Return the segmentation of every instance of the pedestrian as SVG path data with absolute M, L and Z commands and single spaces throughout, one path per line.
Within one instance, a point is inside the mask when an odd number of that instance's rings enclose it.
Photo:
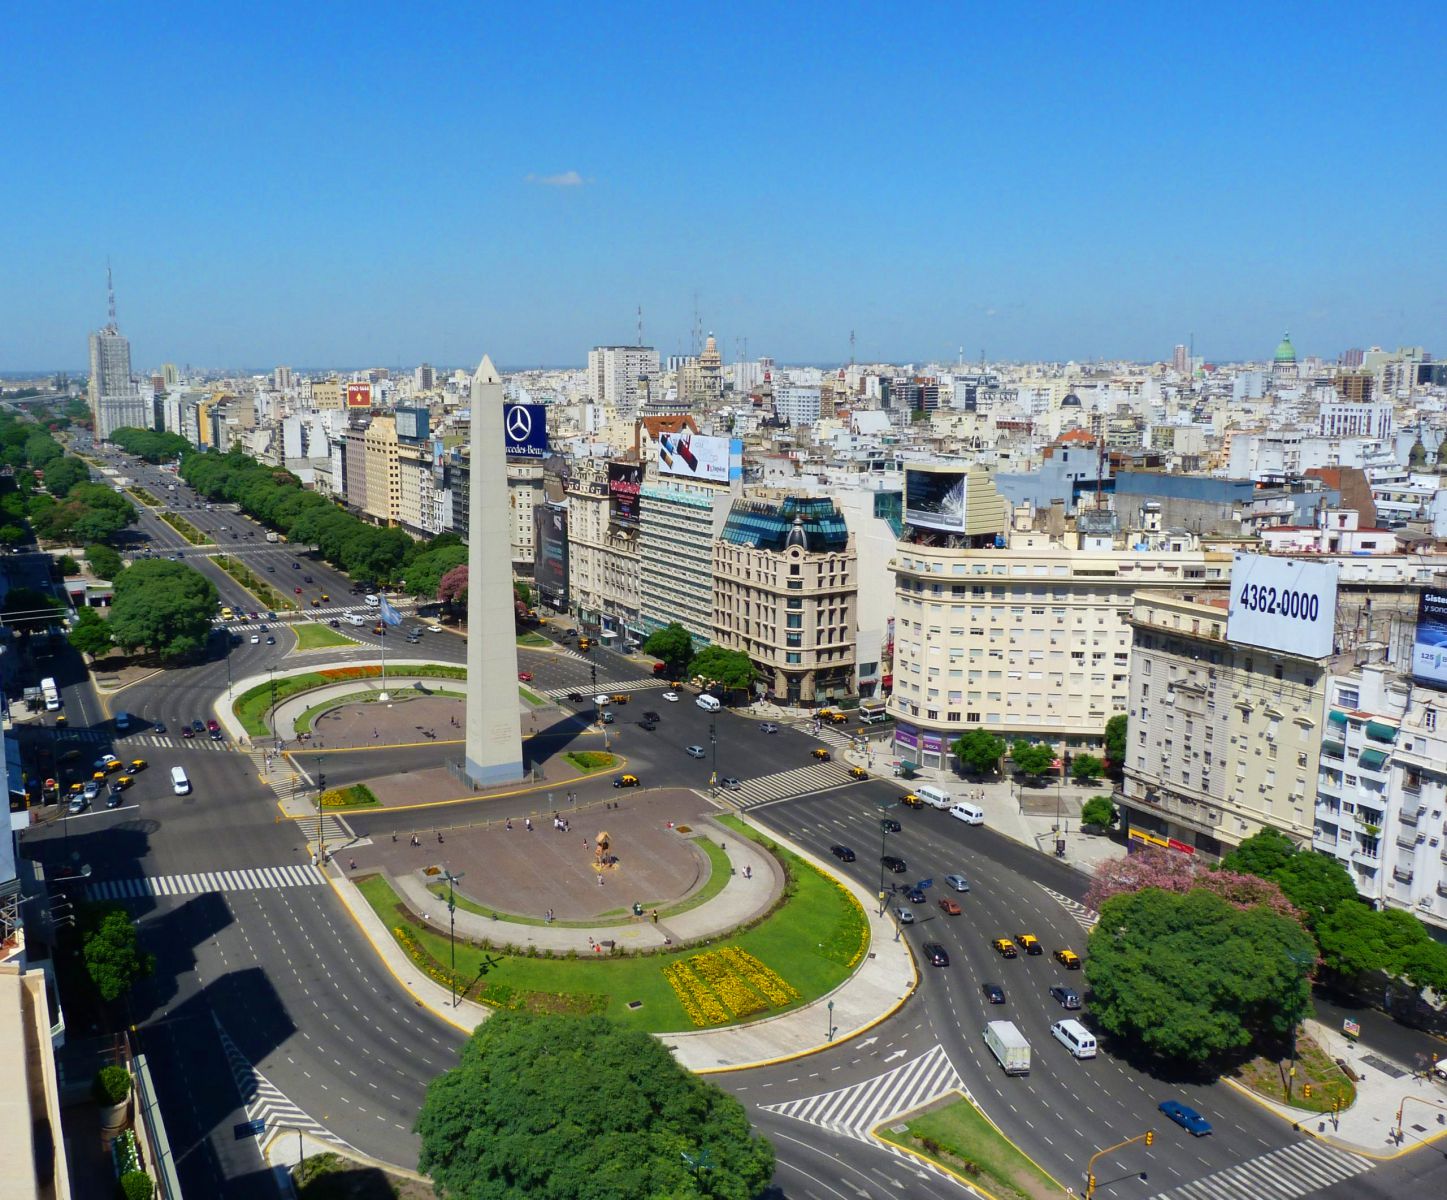
M 374 739 L 378 737 L 378 731 L 375 727 L 373 733 L 373 735 Z
M 598 881 L 598 885 L 601 887 L 604 886 L 604 880 L 603 876 L 600 872 L 597 877 Z
M 744 876 L 747 880 L 752 878 L 752 870 L 751 865 L 746 865 L 744 869 Z
M 444 842 L 444 838 L 443 834 L 440 829 L 437 834 L 437 839 L 439 844 L 442 844 Z
M 420 847 L 420 840 L 418 836 L 414 833 L 411 839 L 411 844 L 414 848 L 416 847 Z
M 391 836 L 391 841 L 396 844 L 397 841 L 397 836 L 394 830 Z
M 349 860 L 349 866 L 350 870 L 355 871 L 357 865 L 354 858 Z
M 655 907 L 651 912 L 651 919 L 653 924 L 657 926 L 659 918 L 658 911 Z
M 530 817 L 525 818 L 525 819 L 525 827 L 526 831 L 531 832 L 533 828 Z
M 512 827 L 512 823 L 510 817 L 506 819 L 505 828 L 507 831 L 511 831 Z

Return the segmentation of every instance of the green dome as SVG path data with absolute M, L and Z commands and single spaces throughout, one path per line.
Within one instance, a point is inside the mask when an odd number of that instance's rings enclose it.
M 1292 365 L 1296 364 L 1296 351 L 1290 339 L 1289 333 L 1286 333 L 1276 348 L 1274 358 L 1275 364 Z

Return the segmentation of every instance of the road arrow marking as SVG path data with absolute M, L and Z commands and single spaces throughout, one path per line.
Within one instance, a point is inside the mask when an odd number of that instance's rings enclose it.
M 859 1048 L 865 1048 L 877 1042 L 879 1038 L 876 1036 L 871 1036 L 858 1043 Z
M 882 1061 L 887 1063 L 906 1056 L 907 1050 L 901 1049 L 885 1057 Z

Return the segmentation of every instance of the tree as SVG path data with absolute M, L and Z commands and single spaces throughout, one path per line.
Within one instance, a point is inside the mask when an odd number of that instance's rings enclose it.
M 1283 1041 L 1309 1011 L 1308 969 L 1315 957 L 1310 936 L 1296 922 L 1262 906 L 1239 909 L 1222 898 L 1196 888 L 1182 895 L 1151 888 L 1138 893 L 1114 896 L 1102 906 L 1100 921 L 1087 940 L 1086 978 L 1094 994 L 1092 1012 L 1101 1029 L 1144 1048 L 1152 1056 L 1178 1064 L 1197 1066 L 1242 1054 L 1258 1041 Z
M 77 613 L 73 628 L 68 636 L 68 642 L 77 652 L 95 657 L 101 656 L 115 644 L 110 627 L 95 609 L 83 606 Z
M 406 587 L 414 596 L 430 598 L 436 596 L 442 577 L 455 567 L 465 564 L 468 556 L 467 547 L 458 545 L 448 545 L 429 550 L 413 558 L 405 568 Z
M 198 653 L 205 645 L 217 607 L 217 590 L 210 580 L 184 563 L 155 559 L 136 562 L 115 581 L 110 629 L 117 645 L 128 651 L 146 647 L 167 660 Z
M 1107 721 L 1104 732 L 1104 748 L 1110 772 L 1113 776 L 1118 778 L 1122 772 L 1127 752 L 1128 718 L 1127 714 L 1117 714 Z
M 26 540 L 27 535 L 26 531 L 22 526 L 12 523 L 6 523 L 0 526 L 0 543 L 7 545 L 16 545 Z
M 1381 972 L 1406 979 L 1416 988 L 1447 989 L 1447 947 L 1432 939 L 1421 922 L 1412 913 L 1399 909 L 1375 910 L 1354 898 L 1334 907 L 1317 922 L 1315 931 L 1321 950 L 1323 966 L 1348 979 L 1371 972 Z
M 465 563 L 447 571 L 440 579 L 436 595 L 438 600 L 450 607 L 461 607 L 466 606 L 468 586 L 468 569 Z
M 644 652 L 664 662 L 670 674 L 677 677 L 685 674 L 693 657 L 692 639 L 688 631 L 679 623 L 673 622 L 651 634 L 643 644 Z
M 89 467 L 78 458 L 67 456 L 49 463 L 44 469 L 44 477 L 47 490 L 54 496 L 64 498 L 75 485 L 89 480 Z
M 950 749 L 967 773 L 978 776 L 992 774 L 998 770 L 1000 760 L 1005 755 L 1006 747 L 1004 740 L 984 729 L 975 729 L 967 732 L 950 744 Z
M 745 652 L 709 645 L 693 657 L 687 669 L 690 676 L 699 676 L 733 691 L 751 688 L 757 676 L 757 668 Z
M 1098 757 L 1085 752 L 1074 756 L 1071 762 L 1070 772 L 1073 779 L 1078 783 L 1087 783 L 1101 777 L 1104 771 L 1104 762 Z
M 432 1177 L 440 1198 L 503 1200 L 522 1195 L 541 1200 L 725 1197 L 746 1200 L 766 1188 L 775 1167 L 771 1143 L 752 1134 L 745 1110 L 737 1100 L 676 1064 L 667 1048 L 646 1033 L 623 1028 L 601 1017 L 535 1016 L 503 1009 L 475 1029 L 455 1068 L 432 1080 L 415 1127 L 421 1139 L 420 1169 Z M 706 1158 L 706 1172 L 690 1165 Z
M 514 581 L 513 588 L 516 600 L 528 607 L 533 607 L 533 602 L 532 591 L 524 581 Z
M 1257 875 L 1275 881 L 1295 906 L 1303 911 L 1314 928 L 1327 913 L 1344 903 L 1357 901 L 1357 892 L 1349 871 L 1336 860 L 1317 853 L 1298 849 L 1295 843 L 1279 832 L 1268 828 L 1246 839 L 1222 859 L 1221 868 Z
M 1275 883 L 1255 876 L 1206 867 L 1193 856 L 1178 851 L 1155 846 L 1146 846 L 1121 859 L 1105 860 L 1097 866 L 1085 898 L 1086 907 L 1102 909 L 1106 901 L 1115 895 L 1136 893 L 1151 888 L 1182 894 L 1194 890 L 1205 890 L 1240 908 L 1261 906 L 1301 923 L 1302 917 Z
M 84 555 L 93 574 L 102 579 L 114 582 L 122 570 L 122 562 L 120 554 L 110 547 L 99 543 L 85 546 Z
M 1222 868 L 1258 875 L 1267 879 L 1289 861 L 1296 852 L 1296 845 L 1281 832 L 1271 828 L 1264 828 L 1259 832 L 1246 839 L 1222 858 L 1221 863 Z
M 1054 750 L 1047 745 L 1033 743 L 1020 739 L 1013 744 L 1010 751 L 1010 759 L 1019 775 L 1032 778 L 1041 776 L 1051 771 L 1055 758 Z
M 1118 819 L 1118 813 L 1110 797 L 1105 795 L 1097 795 L 1086 801 L 1082 808 L 1080 817 L 1082 824 L 1106 827 L 1114 825 Z
M 110 1003 L 128 992 L 136 981 L 153 973 L 156 957 L 139 949 L 136 931 L 125 909 L 114 906 L 96 908 L 87 915 L 82 950 L 87 971 L 103 1000 Z
M 26 631 L 42 629 L 59 620 L 63 611 L 59 602 L 49 595 L 32 588 L 21 587 L 11 590 L 6 594 L 0 616 L 6 626 Z

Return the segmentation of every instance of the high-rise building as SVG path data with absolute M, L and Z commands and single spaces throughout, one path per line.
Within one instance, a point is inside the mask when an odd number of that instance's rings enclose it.
M 1177 375 L 1184 375 L 1188 373 L 1190 367 L 1188 348 L 1185 344 L 1177 344 L 1173 351 L 1173 368 Z
M 131 375 L 130 345 L 113 320 L 103 328 L 91 334 L 89 340 L 90 371 L 89 398 L 96 439 L 105 440 L 115 429 L 125 427 L 150 428 L 150 402 L 137 387 Z
M 596 402 L 613 408 L 626 417 L 636 414 L 640 406 L 646 403 L 659 370 L 659 358 L 656 350 L 650 346 L 597 346 L 588 352 L 588 389 Z
M 272 378 L 274 388 L 279 391 L 289 391 L 292 385 L 292 369 L 288 366 L 279 366 L 273 369 Z
M 709 332 L 703 351 L 696 357 L 684 361 L 679 370 L 679 399 L 687 403 L 696 404 L 706 404 L 721 399 L 723 392 L 723 376 L 721 354 L 718 349 L 714 335 Z

